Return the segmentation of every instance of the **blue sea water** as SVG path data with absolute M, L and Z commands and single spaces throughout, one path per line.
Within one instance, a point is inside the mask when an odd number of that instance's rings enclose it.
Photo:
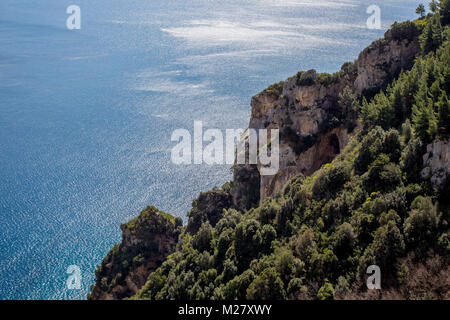
M 171 133 L 178 128 L 192 130 L 194 120 L 202 120 L 206 128 L 244 128 L 248 125 L 250 97 L 271 84 L 306 69 L 315 68 L 321 72 L 335 72 L 345 62 L 355 59 L 360 50 L 379 37 L 392 22 L 414 18 L 414 9 L 420 1 L 407 0 L 369 1 L 335 0 L 264 0 L 230 1 L 86 0 L 2 0 L 0 4 L 0 299 L 84 299 L 94 278 L 94 270 L 115 242 L 120 241 L 120 224 L 134 217 L 148 204 L 183 218 L 197 194 L 231 179 L 229 166 L 176 166 L 170 163 Z M 383 31 L 366 29 L 367 7 L 373 4 L 380 5 Z M 82 272 L 82 290 L 67 290 L 66 271 L 69 265 L 78 265 Z M 73 3 L 81 8 L 81 30 L 66 29 L 66 8 Z

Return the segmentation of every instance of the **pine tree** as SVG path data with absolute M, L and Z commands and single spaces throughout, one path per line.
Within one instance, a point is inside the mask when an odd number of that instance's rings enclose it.
M 419 5 L 416 10 L 416 14 L 420 15 L 421 18 L 423 18 L 425 14 L 425 8 L 423 4 L 419 4 Z
M 433 50 L 435 50 L 440 47 L 440 46 L 442 43 L 442 29 L 441 22 L 439 16 L 440 15 L 434 15 L 432 19 L 431 30 L 432 28 L 432 36 Z
M 441 81 L 441 88 L 448 94 L 450 94 L 450 43 L 446 42 L 448 43 L 442 47 L 438 52 L 439 58 Z M 446 41 L 450 40 L 450 28 L 449 28 L 447 37 L 448 37 Z
M 450 24 L 450 0 L 441 0 L 439 4 L 440 14 L 440 18 L 442 26 L 445 26 Z
M 363 97 L 363 98 L 360 109 L 362 122 L 367 126 L 371 124 L 370 121 L 370 107 L 365 97 Z
M 402 93 L 401 83 L 397 83 L 394 87 L 392 92 L 391 95 L 391 103 L 395 113 L 395 126 L 398 126 L 403 120 L 407 115 L 405 109 L 404 109 Z
M 436 133 L 437 129 L 437 122 L 432 105 L 432 104 L 425 102 L 421 102 L 413 107 L 413 119 L 415 131 L 417 135 L 421 140 L 422 142 L 427 143 L 432 141 Z
M 402 93 L 404 105 L 406 110 L 405 111 L 408 118 L 412 112 L 412 106 L 414 103 L 414 98 L 416 93 L 418 89 L 419 77 L 419 69 L 420 63 L 418 63 L 416 67 L 411 70 L 402 82 Z
M 426 26 L 419 40 L 421 45 L 422 55 L 426 55 L 430 52 L 435 51 L 442 43 L 442 29 L 441 22 L 437 14 L 430 19 L 429 17 L 427 20 Z
M 429 90 L 432 101 L 432 102 L 436 104 L 439 100 L 442 93 L 442 89 L 441 91 L 439 80 L 435 80 L 437 81 L 434 81 Z M 438 109 L 436 108 L 435 108 L 436 110 Z
M 421 51 L 422 55 L 425 55 L 432 51 L 433 51 L 433 31 L 432 27 L 431 22 L 427 22 L 426 26 L 420 38 Z
M 435 13 L 438 11 L 438 3 L 434 0 L 432 0 L 430 4 L 429 5 L 430 12 L 431 10 L 434 14 Z
M 422 77 L 420 82 L 420 86 L 415 99 L 416 101 L 413 107 L 413 120 L 415 132 L 422 142 L 427 143 L 431 141 L 434 137 L 437 130 L 437 121 L 433 107 L 433 103 L 429 96 L 428 88 L 426 79 L 428 75 L 425 73 Z
M 375 108 L 377 114 L 376 116 L 376 120 L 375 124 L 381 126 L 385 129 L 389 128 L 393 125 L 395 118 L 395 111 L 393 106 L 390 100 L 383 91 L 376 96 L 374 100 Z
M 446 93 L 443 91 L 440 99 L 438 103 L 438 129 L 439 135 L 445 138 L 449 137 L 450 133 L 450 103 Z
M 342 110 L 342 118 L 345 119 L 345 123 L 349 128 L 351 132 L 356 126 L 358 116 L 358 111 L 359 107 L 358 96 L 351 88 L 347 86 L 339 96 L 339 104 Z

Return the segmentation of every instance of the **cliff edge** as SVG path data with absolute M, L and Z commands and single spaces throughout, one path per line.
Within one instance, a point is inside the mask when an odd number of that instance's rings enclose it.
M 122 236 L 122 240 L 120 244 L 116 244 L 104 259 L 95 272 L 96 276 L 96 284 L 91 288 L 91 293 L 88 298 L 94 300 L 110 300 L 121 299 L 135 295 L 140 288 L 144 285 L 150 273 L 157 269 L 170 253 L 174 251 L 178 241 L 178 237 L 182 223 L 181 218 L 176 218 L 153 207 L 148 207 L 139 214 L 139 216 L 125 224 L 121 224 Z
M 396 25 L 386 32 L 384 38 L 375 41 L 360 53 L 356 61 L 345 63 L 339 72 L 334 74 L 318 73 L 314 70 L 300 72 L 284 81 L 271 86 L 251 99 L 251 116 L 248 128 L 257 129 L 280 129 L 280 169 L 275 176 L 263 176 L 259 174 L 260 166 L 254 165 L 235 166 L 233 196 L 236 207 L 243 210 L 259 205 L 267 198 L 272 196 L 283 188 L 287 181 L 299 174 L 310 175 L 322 166 L 335 158 L 348 143 L 351 135 L 358 124 L 358 106 L 347 99 L 356 99 L 362 96 L 369 98 L 397 77 L 402 70 L 410 70 L 420 49 L 418 37 L 420 33 L 418 28 L 412 27 L 412 31 L 402 32 L 402 28 L 411 30 L 411 22 Z

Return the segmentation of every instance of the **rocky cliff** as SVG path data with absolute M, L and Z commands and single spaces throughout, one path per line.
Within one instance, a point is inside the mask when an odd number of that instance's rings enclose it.
M 343 95 L 370 96 L 386 85 L 402 71 L 411 68 L 420 49 L 417 33 L 399 35 L 392 30 L 386 32 L 385 37 L 372 43 L 369 47 L 362 51 L 355 62 L 344 64 L 340 71 L 334 74 L 319 74 L 314 70 L 299 73 L 283 82 L 271 86 L 251 99 L 250 129 L 280 129 L 280 169 L 275 176 L 260 176 L 260 165 L 243 165 L 235 166 L 233 196 L 235 205 L 242 210 L 246 210 L 261 203 L 265 199 L 280 191 L 287 181 L 299 174 L 309 175 L 336 157 L 347 144 L 352 133 L 358 125 L 356 120 L 357 106 L 347 106 Z
M 159 267 L 169 254 L 173 252 L 178 241 L 178 237 L 182 221 L 180 218 L 175 218 L 168 214 L 160 211 L 153 207 L 148 207 L 136 218 L 125 224 L 121 225 L 122 235 L 122 240 L 120 244 L 114 246 L 113 248 L 104 259 L 96 271 L 96 282 L 91 291 L 89 298 L 97 300 L 104 300 L 121 299 L 132 296 L 144 285 L 149 274 Z

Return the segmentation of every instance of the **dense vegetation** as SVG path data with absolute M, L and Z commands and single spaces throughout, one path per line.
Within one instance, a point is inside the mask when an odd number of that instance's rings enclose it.
M 211 196 L 221 201 L 212 215 L 208 215 L 197 200 L 189 216 L 189 223 L 180 236 L 179 248 L 148 278 L 146 283 L 134 298 L 141 299 L 322 299 L 365 298 L 374 297 L 415 299 L 450 298 L 449 267 L 450 240 L 448 231 L 449 211 L 449 182 L 439 189 L 420 177 L 427 144 L 437 139 L 445 140 L 450 137 L 449 101 L 450 85 L 450 51 L 449 0 L 445 0 L 429 5 L 433 14 L 425 15 L 421 7 L 418 13 L 422 16 L 418 21 L 393 26 L 391 36 L 400 39 L 420 34 L 421 53 L 411 70 L 403 72 L 386 88 L 373 97 L 358 97 L 348 89 L 339 98 L 347 113 L 348 125 L 354 127 L 359 116 L 362 127 L 348 145 L 334 161 L 308 177 L 300 175 L 290 181 L 283 190 L 260 206 L 244 213 L 230 208 L 227 192 L 229 185 L 222 189 L 213 189 Z M 382 291 L 368 291 L 365 283 L 367 266 L 377 264 L 382 272 Z M 314 80 L 299 73 L 297 80 L 303 85 L 311 85 Z M 281 87 L 278 83 L 268 91 L 279 94 Z M 330 77 L 321 74 L 318 81 L 332 81 Z M 353 68 L 350 63 L 342 68 Z
M 438 13 L 417 21 L 416 24 L 423 26 L 423 31 L 420 36 L 421 54 L 411 71 L 404 72 L 385 90 L 376 95 L 372 101 L 368 102 L 364 100 L 362 104 L 361 113 L 362 120 L 366 127 L 380 126 L 384 129 L 397 128 L 407 120 L 412 119 L 404 125 L 411 126 L 415 132 L 415 136 L 425 143 L 432 141 L 437 136 L 443 138 L 449 137 L 450 131 L 449 97 L 450 87 L 450 31 L 448 26 L 442 25 L 440 14 Z

